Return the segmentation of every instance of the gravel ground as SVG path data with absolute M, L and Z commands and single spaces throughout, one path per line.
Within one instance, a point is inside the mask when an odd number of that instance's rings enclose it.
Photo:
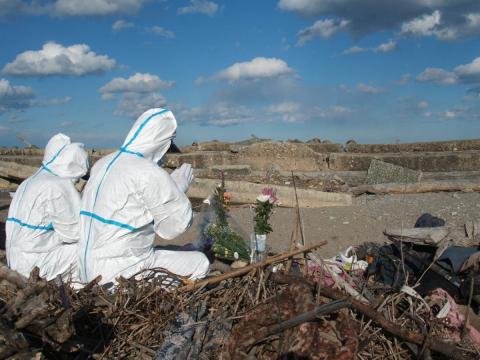
M 391 195 L 365 195 L 354 199 L 353 205 L 345 207 L 336 207 L 313 209 L 301 209 L 301 213 L 307 245 L 323 240 L 330 242 L 319 251 L 321 255 L 327 257 L 332 256 L 349 246 L 369 241 L 381 243 L 385 241 L 383 230 L 387 227 L 413 227 L 416 220 L 421 214 L 427 212 L 445 219 L 448 224 L 462 225 L 467 221 L 480 220 L 480 193 L 432 193 L 426 194 Z M 283 208 L 277 208 L 271 219 L 274 232 L 268 235 L 267 243 L 271 250 L 277 252 L 289 250 L 292 231 L 295 224 L 295 209 Z M 252 211 L 247 207 L 233 206 L 230 211 L 231 217 L 238 228 L 247 236 L 252 230 Z M 183 244 L 195 240 L 198 236 L 200 230 L 198 225 L 199 213 L 196 213 L 195 221 L 192 227 L 184 234 L 170 243 L 157 238 L 157 244 Z M 7 193 L 2 193 L 0 197 L 0 221 L 5 221 L 8 209 L 9 198 Z

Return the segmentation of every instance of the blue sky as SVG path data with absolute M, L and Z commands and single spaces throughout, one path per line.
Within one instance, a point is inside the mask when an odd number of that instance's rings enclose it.
M 476 0 L 251 0 L 223 1 L 189 0 L 0 0 L 0 145 L 21 145 L 18 136 L 41 147 L 54 133 L 63 132 L 91 147 L 115 147 L 121 144 L 135 118 L 150 107 L 167 107 L 173 111 L 178 121 L 177 141 L 180 145 L 215 139 L 227 141 L 246 139 L 253 135 L 264 138 L 308 140 L 315 137 L 341 142 L 351 139 L 365 143 L 398 142 L 478 138 L 480 134 L 480 1 Z

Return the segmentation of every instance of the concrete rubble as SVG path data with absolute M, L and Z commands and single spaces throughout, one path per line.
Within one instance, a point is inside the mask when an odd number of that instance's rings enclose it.
M 175 169 L 183 163 L 190 163 L 194 167 L 196 176 L 199 180 L 206 181 L 205 186 L 210 186 L 208 180 L 219 179 L 221 172 L 235 188 L 249 189 L 248 184 L 265 184 L 293 189 L 292 175 L 294 176 L 298 189 L 332 193 L 365 193 L 357 187 L 370 185 L 416 183 L 421 185 L 425 182 L 430 185 L 412 188 L 411 192 L 426 191 L 446 191 L 453 186 L 446 186 L 443 182 L 454 182 L 453 188 L 462 190 L 462 182 L 468 181 L 467 191 L 476 191 L 476 185 L 480 180 L 480 139 L 471 140 L 398 144 L 359 144 L 352 140 L 345 145 L 315 138 L 306 142 L 297 140 L 283 141 L 273 141 L 269 139 L 260 139 L 252 136 L 251 139 L 233 143 L 214 141 L 196 143 L 181 148 L 179 153 L 167 153 L 165 164 L 166 169 Z M 33 173 L 40 164 L 43 156 L 43 150 L 34 148 L 0 148 L 0 189 L 13 190 L 22 179 Z M 344 205 L 347 194 L 339 201 L 326 200 L 325 194 L 304 193 L 309 199 L 299 199 L 305 206 Z M 93 162 L 114 150 L 108 149 L 104 150 L 92 149 L 90 155 Z M 201 182 L 197 182 L 192 190 L 192 196 L 204 196 L 208 190 L 202 188 Z M 242 193 L 242 197 L 250 201 L 254 191 Z M 389 192 L 387 187 L 373 192 Z

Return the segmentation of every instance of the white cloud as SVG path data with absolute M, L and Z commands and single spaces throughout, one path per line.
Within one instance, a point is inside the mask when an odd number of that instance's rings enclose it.
M 206 15 L 211 16 L 215 15 L 219 8 L 218 4 L 214 2 L 210 1 L 202 0 L 190 0 L 190 5 L 188 6 L 179 8 L 177 12 L 181 15 L 197 13 Z
M 449 85 L 457 83 L 457 78 L 455 74 L 440 68 L 426 68 L 422 73 L 418 75 L 416 79 L 421 82 L 431 82 L 442 85 Z
M 105 55 L 98 55 L 94 52 L 90 50 L 89 46 L 85 44 L 78 44 L 67 47 L 61 45 L 54 42 L 48 42 L 44 44 L 42 49 L 38 51 L 26 51 L 16 56 L 15 60 L 7 64 L 3 69 L 4 74 L 15 76 L 42 76 L 65 75 L 79 76 L 96 73 L 102 73 L 113 68 L 117 62 Z
M 400 33 L 404 35 L 421 36 L 429 36 L 435 34 L 435 28 L 440 24 L 441 18 L 441 14 L 439 10 L 435 10 L 431 15 L 423 15 L 402 24 Z
M 385 53 L 393 51 L 397 48 L 397 44 L 395 41 L 391 40 L 388 41 L 377 46 L 377 47 L 373 50 L 377 52 L 381 52 Z
M 357 89 L 359 92 L 371 94 L 378 94 L 384 91 L 383 89 L 369 85 L 361 83 L 357 85 Z
M 472 63 L 457 66 L 454 71 L 459 80 L 464 83 L 480 83 L 480 57 L 478 57 L 471 62 Z
M 114 22 L 112 26 L 112 30 L 115 32 L 117 32 L 121 31 L 125 29 L 132 28 L 135 26 L 134 23 L 123 20 L 118 20 Z
M 56 15 L 65 16 L 81 16 L 102 15 L 125 14 L 134 14 L 138 12 L 146 1 L 144 0 L 57 0 L 53 6 L 53 10 Z
M 115 93 L 151 93 L 159 90 L 173 87 L 176 82 L 170 81 L 165 81 L 159 78 L 158 76 L 147 73 L 136 73 L 127 79 L 119 77 L 115 78 L 97 90 L 102 94 L 103 99 L 111 99 Z
M 165 106 L 167 102 L 165 97 L 159 93 L 151 93 L 147 94 L 137 93 L 123 93 L 117 105 L 115 112 L 116 115 L 124 116 L 132 118 L 135 118 L 142 114 L 146 109 L 157 107 L 161 107 Z
M 244 79 L 250 80 L 264 78 L 272 78 L 284 75 L 292 74 L 294 70 L 290 68 L 286 62 L 281 59 L 258 57 L 248 62 L 244 62 L 236 63 L 221 71 L 216 76 L 216 78 L 233 82 Z
M 146 29 L 150 32 L 158 36 L 160 36 L 166 38 L 174 38 L 175 36 L 174 32 L 171 31 L 159 26 L 153 26 L 149 28 Z
M 361 53 L 369 51 L 369 49 L 368 48 L 364 48 L 357 46 L 353 46 L 343 51 L 342 54 L 345 55 Z
M 298 32 L 298 37 L 297 46 L 303 46 L 307 42 L 313 39 L 318 37 L 326 39 L 329 38 L 338 32 L 346 29 L 349 23 L 349 20 L 341 19 L 326 19 L 324 20 L 317 20 L 313 25 Z
M 354 46 L 343 51 L 341 55 L 348 55 L 361 53 L 368 52 L 379 52 L 386 53 L 394 51 L 397 47 L 397 43 L 392 40 L 390 40 L 377 46 L 373 48 L 365 48 L 357 46 Z

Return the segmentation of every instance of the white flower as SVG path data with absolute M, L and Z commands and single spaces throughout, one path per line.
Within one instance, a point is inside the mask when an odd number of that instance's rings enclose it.
M 237 260 L 239 259 L 239 254 L 236 252 L 234 252 L 234 259 Z
M 269 201 L 270 197 L 269 195 L 268 195 L 261 194 L 257 196 L 256 200 L 260 202 L 264 203 L 268 201 Z

